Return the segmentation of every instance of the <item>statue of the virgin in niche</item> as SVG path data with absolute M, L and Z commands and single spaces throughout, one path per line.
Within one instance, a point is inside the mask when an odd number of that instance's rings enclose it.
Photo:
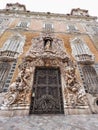
M 45 50 L 49 50 L 51 47 L 51 41 L 49 40 L 48 39 L 45 45 Z

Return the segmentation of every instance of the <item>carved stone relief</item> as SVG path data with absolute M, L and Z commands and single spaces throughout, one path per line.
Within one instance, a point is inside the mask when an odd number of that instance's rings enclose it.
M 69 58 L 65 51 L 65 49 L 62 40 L 58 39 L 59 38 L 52 37 L 53 41 L 52 42 L 52 49 L 48 51 L 46 51 L 44 50 L 43 41 L 43 37 L 37 37 L 32 40 L 32 46 L 28 52 L 27 53 L 21 65 L 19 65 L 19 71 L 18 76 L 15 82 L 11 84 L 8 91 L 5 96 L 3 106 L 7 106 L 8 107 L 12 106 L 16 106 L 30 105 L 31 96 L 32 90 L 33 79 L 34 71 L 36 66 L 56 66 L 60 68 L 61 72 L 61 78 L 64 79 L 62 84 L 64 101 L 66 102 L 65 107 L 69 107 L 73 108 L 77 106 L 87 106 L 87 101 L 84 89 L 80 84 L 77 79 L 75 71 L 75 68 L 73 63 Z
M 75 68 L 70 66 L 69 66 L 67 67 L 66 67 L 65 71 L 65 75 L 66 87 L 64 93 L 65 93 L 66 105 L 67 106 L 71 107 L 72 108 L 76 108 L 78 106 L 85 106 L 86 105 L 87 107 L 88 103 L 84 89 L 82 85 L 78 82 L 75 72 Z

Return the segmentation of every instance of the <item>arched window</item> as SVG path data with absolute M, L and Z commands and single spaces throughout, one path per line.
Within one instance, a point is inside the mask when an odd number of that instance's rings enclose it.
M 86 63 L 86 64 L 94 62 L 94 56 L 90 51 L 88 47 L 85 42 L 84 42 L 79 38 L 75 38 L 75 39 L 71 41 L 72 53 L 77 61 L 78 62 L 82 63 Z
M 0 64 L 0 92 L 1 92 L 4 86 L 9 72 L 11 68 L 11 65 L 9 63 L 5 62 L 1 63 Z
M 21 44 L 22 40 L 20 36 L 14 36 L 9 39 L 7 41 L 4 45 L 2 49 L 5 50 L 16 52 L 20 52 L 19 51 L 22 45 Z
M 90 93 L 98 93 L 98 77 L 96 72 L 94 68 L 94 67 L 87 65 L 85 65 L 82 69 L 84 77 L 84 81 L 86 85 L 87 91 Z
M 13 36 L 6 41 L 0 51 L 0 55 L 1 57 L 5 57 L 9 58 L 7 57 L 11 58 L 10 57 L 14 58 L 18 58 L 16 57 L 23 51 L 23 47 L 25 42 L 25 38 L 20 36 L 21 35 L 18 35 L 14 36 L 16 35 Z

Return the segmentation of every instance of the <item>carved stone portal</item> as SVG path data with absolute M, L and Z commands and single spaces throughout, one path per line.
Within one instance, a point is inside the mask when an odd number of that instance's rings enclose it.
M 34 71 L 36 66 L 44 66 L 59 67 L 61 72 L 62 88 L 63 92 L 64 108 L 74 108 L 80 106 L 86 106 L 88 105 L 86 95 L 83 87 L 81 86 L 76 77 L 75 68 L 74 64 L 73 63 L 69 58 L 65 51 L 64 45 L 62 41 L 63 40 L 57 39 L 59 38 L 52 37 L 52 40 L 51 49 L 47 51 L 44 48 L 44 40 L 42 40 L 46 37 L 37 37 L 32 40 L 32 46 L 28 52 L 27 53 L 22 63 L 22 64 L 19 65 L 19 71 L 18 76 L 15 82 L 11 84 L 9 88 L 7 93 L 5 95 L 4 102 L 2 106 L 5 107 L 11 108 L 12 106 L 19 107 L 29 105 L 30 107 L 32 88 L 33 83 L 33 79 Z

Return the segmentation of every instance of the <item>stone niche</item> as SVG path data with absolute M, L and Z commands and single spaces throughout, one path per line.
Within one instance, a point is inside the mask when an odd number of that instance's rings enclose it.
M 76 71 L 76 68 L 72 61 L 70 59 L 65 50 L 63 41 L 55 36 L 47 35 L 43 35 L 32 39 L 32 46 L 31 46 L 29 51 L 26 54 L 23 60 L 23 61 L 19 66 L 19 72 L 16 81 L 12 83 L 9 87 L 8 91 L 5 95 L 3 103 L 1 107 L 1 110 L 4 116 L 5 115 L 11 116 L 18 115 L 29 115 L 31 100 L 34 73 L 36 66 L 43 66 L 58 67 L 60 68 L 61 76 L 62 93 L 63 97 L 64 114 L 66 115 L 69 114 L 89 114 L 90 112 L 88 102 L 84 88 L 79 82 L 77 79 Z

